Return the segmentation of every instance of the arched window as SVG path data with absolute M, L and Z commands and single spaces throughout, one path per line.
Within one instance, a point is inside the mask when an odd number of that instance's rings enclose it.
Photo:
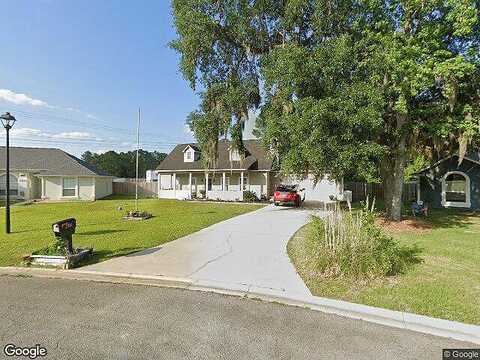
M 442 204 L 447 207 L 470 207 L 470 181 L 469 176 L 461 172 L 455 171 L 446 174 L 443 179 L 442 186 Z
M 18 195 L 18 182 L 17 177 L 11 174 L 10 175 L 10 195 L 14 196 Z M 6 174 L 2 174 L 1 176 L 0 174 L 0 195 L 5 197 L 6 193 Z

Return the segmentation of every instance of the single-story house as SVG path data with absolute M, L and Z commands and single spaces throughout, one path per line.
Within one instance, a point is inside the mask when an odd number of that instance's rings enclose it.
M 206 171 L 202 161 L 202 154 L 198 145 L 194 143 L 183 144 L 177 145 L 157 168 L 158 178 L 158 198 L 187 199 L 205 197 L 213 200 L 242 201 L 244 191 L 251 191 L 259 198 L 268 199 L 274 192 L 276 185 L 283 183 L 298 183 L 301 187 L 305 188 L 306 200 L 328 201 L 331 196 L 337 196 L 343 193 L 343 184 L 331 181 L 326 178 L 314 184 L 313 178 L 302 179 L 298 181 L 291 179 L 282 179 L 272 167 L 272 161 L 258 140 L 243 140 L 246 151 L 242 160 L 237 151 L 233 149 L 229 141 L 221 140 L 218 145 L 217 161 L 215 167 Z
M 82 160 L 59 149 L 48 148 L 10 147 L 10 194 L 12 199 L 21 201 L 37 199 L 60 200 L 93 200 L 102 198 L 112 194 L 112 177 L 96 169 Z M 5 161 L 6 151 L 5 147 L 0 147 L 0 196 L 4 197 L 6 193 L 6 168 Z
M 480 151 L 474 151 L 466 155 L 460 164 L 458 155 L 453 155 L 442 159 L 431 166 L 417 173 L 418 180 L 417 193 L 417 201 L 422 201 L 435 208 L 445 207 L 450 208 L 480 209 Z

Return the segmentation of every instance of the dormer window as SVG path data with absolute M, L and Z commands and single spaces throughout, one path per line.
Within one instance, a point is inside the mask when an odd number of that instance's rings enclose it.
M 241 160 L 240 155 L 238 151 L 239 150 L 233 149 L 231 149 L 230 152 L 230 161 L 239 161 Z
M 194 162 L 198 156 L 197 151 L 192 146 L 188 145 L 184 150 L 184 162 Z

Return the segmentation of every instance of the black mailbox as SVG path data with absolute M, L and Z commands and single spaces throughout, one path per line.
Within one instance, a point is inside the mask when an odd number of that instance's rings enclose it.
M 75 232 L 76 226 L 76 218 L 70 218 L 68 219 L 62 220 L 52 224 L 52 229 L 54 234 L 57 239 L 62 241 L 64 245 L 65 249 L 68 254 L 73 254 L 72 236 Z

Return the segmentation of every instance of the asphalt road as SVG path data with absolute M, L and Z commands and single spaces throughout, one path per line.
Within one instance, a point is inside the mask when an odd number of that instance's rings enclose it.
M 441 348 L 475 347 L 475 345 L 382 326 L 299 308 L 210 293 L 144 286 L 85 282 L 81 281 L 1 276 L 0 281 L 0 334 L 1 358 L 7 358 L 3 351 L 5 345 L 10 343 L 24 347 L 39 344 L 47 349 L 47 359 L 275 359 L 441 359 Z

